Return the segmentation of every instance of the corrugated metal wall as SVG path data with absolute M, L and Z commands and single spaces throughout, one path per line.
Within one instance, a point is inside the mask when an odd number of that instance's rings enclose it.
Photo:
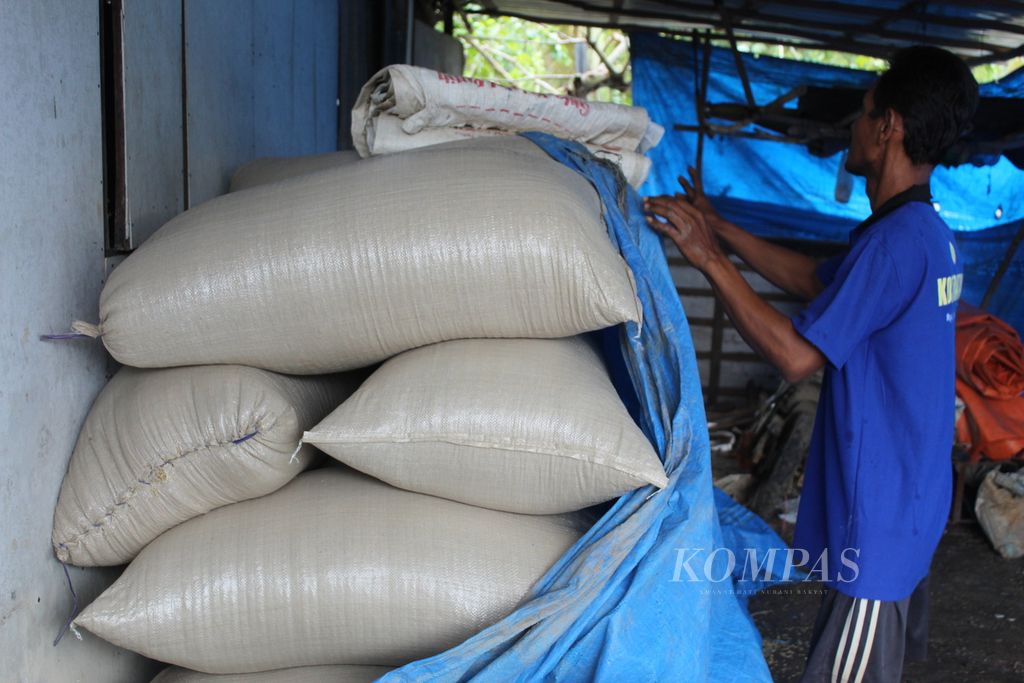
M 33 683 L 147 681 L 161 667 L 84 633 L 81 641 L 69 634 L 56 648 L 51 644 L 73 605 L 62 570 L 49 548 L 53 510 L 67 463 L 86 413 L 107 379 L 108 359 L 99 342 L 41 342 L 38 335 L 66 330 L 72 319 L 98 320 L 98 298 L 109 262 L 105 261 L 107 196 L 104 162 L 121 164 L 128 246 L 137 246 L 162 223 L 186 207 L 224 191 L 233 168 L 255 156 L 309 153 L 337 149 L 339 33 L 337 0 L 183 0 L 123 0 L 124 70 L 105 84 L 122 88 L 124 144 L 105 146 L 101 84 L 100 10 L 113 5 L 102 1 L 0 0 L 0 193 L 0 413 L 2 477 L 0 491 L 0 680 Z M 120 569 L 71 571 L 81 608 L 114 580 Z
M 722 306 L 714 298 L 712 290 L 703 275 L 683 260 L 671 246 L 669 256 L 670 268 L 690 324 L 698 359 L 702 387 L 706 404 L 712 406 L 730 403 L 742 405 L 750 393 L 747 387 L 751 384 L 773 391 L 781 380 L 781 375 L 751 349 L 731 323 Z M 755 291 L 786 315 L 795 314 L 803 305 L 799 300 L 783 292 L 734 258 L 744 277 Z
M 123 209 L 115 206 L 116 229 L 124 238 L 114 237 L 113 249 L 132 250 L 178 212 L 226 192 L 231 174 L 242 164 L 257 157 L 314 154 L 338 149 L 339 3 L 333 0 L 120 0 L 112 5 L 123 17 L 113 32 L 124 76 L 114 76 L 112 86 L 122 88 L 113 111 L 123 116 L 123 126 L 114 131 L 124 143 L 116 146 L 113 163 L 122 165 L 123 172 L 109 178 L 123 186 Z
M 72 605 L 62 569 L 49 548 L 53 508 L 78 430 L 95 394 L 105 382 L 106 357 L 99 345 L 91 343 L 50 344 L 37 341 L 38 334 L 64 330 L 72 318 L 96 319 L 98 294 L 104 277 L 103 176 L 98 2 L 25 1 L 1 0 L 0 11 L 0 122 L 0 277 L 0 378 L 0 463 L 4 464 L 0 493 L 0 679 L 27 683 L 75 681 L 134 682 L 148 680 L 153 664 L 90 637 L 78 642 L 72 635 L 55 648 L 51 644 Z M 88 602 L 116 577 L 117 570 L 71 570 L 81 604 Z

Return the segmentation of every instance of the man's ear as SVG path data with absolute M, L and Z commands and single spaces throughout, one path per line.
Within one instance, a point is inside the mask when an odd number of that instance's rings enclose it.
M 903 134 L 903 120 L 901 115 L 892 108 L 887 108 L 882 117 L 882 121 L 879 127 L 878 139 L 880 143 L 893 139 L 901 139 Z

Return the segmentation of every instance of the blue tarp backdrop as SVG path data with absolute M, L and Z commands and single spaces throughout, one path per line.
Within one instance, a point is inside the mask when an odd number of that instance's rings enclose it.
M 513 614 L 445 653 L 403 667 L 382 677 L 381 682 L 416 681 L 604 681 L 615 683 L 626 681 L 771 681 L 757 630 L 746 611 L 742 592 L 762 587 L 740 566 L 751 549 L 760 561 L 787 552 L 783 543 L 761 520 L 711 487 L 709 441 L 694 350 L 686 318 L 670 275 L 660 239 L 645 223 L 640 196 L 623 182 L 621 174 L 591 157 L 582 146 L 542 134 L 526 134 L 555 159 L 586 176 L 601 196 L 610 237 L 632 270 L 643 309 L 643 323 L 612 328 L 613 343 L 604 347 L 614 375 L 629 386 L 617 386 L 664 462 L 671 483 L 659 493 L 649 486 L 620 497 L 593 528 L 551 568 Z M 681 551 L 685 562 L 697 548 L 701 551 L 689 573 L 680 563 Z M 774 564 L 773 578 L 786 572 L 782 558 Z M 727 552 L 732 552 L 737 564 L 731 566 Z
M 846 243 L 848 231 L 871 213 L 862 178 L 856 178 L 849 203 L 835 200 L 835 187 L 842 154 L 818 159 L 800 145 L 726 136 L 705 139 L 703 158 L 704 187 L 724 216 L 759 235 Z M 1002 157 L 992 166 L 937 167 L 932 180 L 933 197 L 945 222 L 954 230 L 965 261 L 964 299 L 978 305 L 1024 216 L 1024 172 Z M 672 131 L 673 124 L 696 124 L 695 93 L 695 54 L 690 42 L 636 33 L 630 36 L 634 103 L 647 109 L 652 119 L 667 128 L 664 140 L 649 153 L 654 165 L 642 194 L 663 194 L 680 190 L 676 179 L 696 160 L 697 133 Z M 742 55 L 757 104 L 766 104 L 797 85 L 868 88 L 876 77 L 873 73 L 773 58 Z M 1024 249 L 1022 245 L 989 305 L 988 309 L 1024 333 Z M 707 100 L 712 103 L 746 101 L 731 51 L 714 47 L 711 52 Z M 1024 97 L 1024 71 L 1020 70 L 1001 82 L 982 86 L 981 94 L 988 97 Z

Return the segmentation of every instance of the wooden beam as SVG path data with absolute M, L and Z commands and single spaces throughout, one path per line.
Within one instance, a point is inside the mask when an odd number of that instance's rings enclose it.
M 716 298 L 714 302 L 711 347 L 709 356 L 710 360 L 708 402 L 712 405 L 717 404 L 721 373 L 721 365 L 724 355 L 722 350 L 723 340 L 723 322 L 725 315 L 721 302 Z
M 861 34 L 880 34 L 885 29 L 885 25 L 890 21 L 896 20 L 899 13 L 905 13 L 910 12 L 913 7 L 919 4 L 918 0 L 910 0 L 904 3 L 900 8 L 882 12 L 871 24 L 866 27 L 855 30 L 851 29 L 843 32 L 846 37 L 851 38 L 856 35 Z
M 886 28 L 879 22 L 869 26 L 853 28 L 832 22 L 809 19 L 795 19 L 768 13 L 763 11 L 733 12 L 733 18 L 741 21 L 737 28 L 745 28 L 745 18 L 758 19 L 769 22 L 797 22 L 800 26 L 838 32 L 842 36 L 852 40 L 854 35 L 865 34 L 881 38 L 890 38 L 914 43 L 923 42 L 968 50 L 981 50 L 993 53 L 1005 52 L 1011 48 L 990 45 L 977 41 L 945 36 L 931 36 Z M 800 35 L 794 31 L 792 35 Z
M 720 361 L 740 362 L 761 363 L 765 362 L 758 354 L 751 352 L 721 352 L 718 356 Z M 699 351 L 695 353 L 698 360 L 713 360 L 713 351 Z
M 902 9 L 886 11 L 884 9 L 858 3 L 842 3 L 825 0 L 773 0 L 773 5 L 840 13 L 845 15 L 880 17 L 886 13 L 889 20 L 920 20 L 930 24 L 960 28 L 984 30 L 1024 35 L 1024 26 L 996 20 L 961 17 L 953 17 L 927 12 L 928 6 L 924 6 L 925 12 L 915 12 Z M 1024 13 L 1024 6 L 1015 8 Z M 960 3 L 971 6 L 970 2 Z
M 800 299 L 784 292 L 758 292 L 758 295 L 766 301 L 787 302 L 801 302 Z M 709 297 L 708 290 L 690 287 L 676 287 L 677 292 L 680 296 Z
M 451 36 L 453 34 L 454 24 L 454 5 L 453 0 L 443 0 L 442 6 L 443 22 L 443 32 L 447 35 Z
M 970 58 L 966 58 L 965 61 L 970 67 L 1006 61 L 1024 55 L 1024 42 L 1019 46 L 1008 53 L 995 54 Z
M 706 124 L 702 127 L 685 124 L 673 124 L 673 130 L 683 132 L 699 132 L 706 130 L 717 135 L 726 135 L 726 136 L 784 143 L 797 144 L 805 144 L 810 140 L 806 139 L 773 134 L 760 131 L 750 131 L 734 130 L 724 126 L 718 126 L 711 124 Z
M 739 30 L 806 38 L 810 40 L 832 42 L 836 39 L 842 39 L 843 33 L 849 30 L 848 25 L 839 24 L 807 19 L 797 19 L 770 14 L 756 8 L 749 10 L 731 10 L 731 18 L 737 22 L 734 29 Z M 702 13 L 712 11 L 710 15 L 685 14 L 681 12 L 663 12 L 622 8 L 617 14 L 628 18 L 662 21 L 674 21 L 696 26 L 702 26 L 725 31 L 720 17 L 713 14 L 713 8 L 706 5 L 689 3 L 674 3 L 670 6 Z M 890 38 L 907 42 L 926 42 L 947 47 L 957 47 L 967 50 L 995 53 L 1005 52 L 1011 49 L 973 41 L 941 36 L 923 36 L 919 34 L 881 28 L 876 35 L 880 38 Z M 553 3 L 600 15 L 608 14 L 610 8 L 584 0 L 549 0 Z M 553 18 L 540 18 L 536 17 L 524 17 L 534 21 L 568 23 L 583 25 L 612 26 L 611 21 L 582 24 L 580 20 L 565 17 Z M 826 36 L 793 27 L 794 22 L 805 28 L 835 32 L 837 36 Z M 519 14 L 504 13 L 510 16 L 523 16 Z M 770 23 L 755 23 L 759 19 Z
M 788 39 L 796 36 L 789 36 L 773 31 L 772 35 L 737 35 L 739 40 L 806 49 L 824 49 L 883 58 L 892 53 L 892 47 L 841 40 L 834 40 L 823 41 L 820 35 L 806 38 L 806 42 Z M 642 24 L 621 22 L 613 25 L 602 21 L 572 19 L 572 25 L 600 28 L 616 28 L 629 32 L 659 33 L 682 37 L 689 37 L 692 31 L 682 28 L 675 29 Z M 485 9 L 471 13 L 487 16 L 508 16 L 539 23 L 567 23 L 563 21 L 524 12 L 493 11 Z M 727 41 L 727 36 L 723 33 L 708 33 L 707 37 L 713 40 Z M 996 57 L 994 61 L 999 61 L 1002 57 Z
M 739 75 L 744 92 L 747 104 L 751 109 L 755 109 L 757 106 L 749 81 L 744 62 L 739 50 L 733 29 L 729 11 L 722 0 L 715 0 L 716 5 L 719 10 L 724 27 L 729 41 L 738 75 Z
M 986 291 L 981 302 L 981 308 L 986 309 L 1001 280 L 1008 268 L 1022 240 L 1024 240 L 1024 221 L 1022 221 L 1019 229 L 1015 236 L 1011 242 L 1006 253 Z
M 618 22 L 619 13 L 621 12 L 624 0 L 614 0 L 611 14 L 610 14 L 609 18 L 611 22 L 616 23 Z

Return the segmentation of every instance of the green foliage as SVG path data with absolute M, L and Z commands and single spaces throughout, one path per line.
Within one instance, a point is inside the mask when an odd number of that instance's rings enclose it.
M 737 45 L 740 51 L 758 56 L 762 55 L 861 70 L 872 71 L 878 73 L 886 69 L 888 61 L 880 58 L 844 52 L 787 46 L 755 42 L 738 41 Z M 998 80 L 1024 65 L 1024 57 L 1016 57 L 1003 62 L 972 67 L 972 72 L 979 83 L 986 83 Z M 727 41 L 711 41 L 719 47 L 728 47 Z
M 1024 67 L 1024 57 L 1016 57 L 1007 61 L 999 63 L 977 66 L 971 69 L 979 83 L 985 83 L 997 81 L 1020 68 Z
M 879 58 L 836 51 L 806 48 L 801 48 L 756 42 L 738 41 L 737 46 L 741 52 L 745 52 L 758 56 L 762 55 L 797 61 L 809 62 L 833 66 L 878 72 L 883 71 L 886 66 L 886 61 Z M 728 43 L 724 41 L 713 41 L 718 47 L 727 47 Z
M 533 92 L 567 94 L 571 92 L 574 78 L 583 75 L 585 80 L 598 81 L 606 71 L 601 69 L 601 60 L 593 45 L 605 56 L 614 72 L 622 75 L 623 88 L 601 86 L 586 94 L 587 99 L 631 105 L 628 37 L 621 31 L 610 29 L 590 29 L 574 26 L 541 24 L 513 17 L 496 17 L 473 13 L 471 5 L 469 13 L 455 15 L 453 35 L 462 42 L 466 58 L 464 75 L 510 85 Z M 884 59 L 838 51 L 792 47 L 759 42 L 738 41 L 739 50 L 758 56 L 762 55 L 877 72 L 883 71 L 887 64 Z M 973 71 L 980 84 L 995 81 L 1024 66 L 1024 57 L 1017 57 L 1005 62 L 974 67 Z M 577 46 L 581 46 L 586 57 L 577 65 Z M 713 41 L 717 46 L 728 46 L 724 41 Z
M 465 57 L 464 75 L 510 85 L 532 92 L 567 94 L 575 78 L 585 73 L 595 78 L 599 75 L 601 59 L 587 43 L 588 29 L 581 27 L 541 24 L 512 17 L 495 17 L 470 13 L 465 15 L 455 14 L 453 36 L 462 41 Z M 623 90 L 601 86 L 587 94 L 587 99 L 631 105 L 628 39 L 622 31 L 589 28 L 589 38 L 609 60 L 613 69 L 624 76 L 627 87 Z M 585 51 L 586 57 L 579 66 L 576 62 L 577 44 Z

